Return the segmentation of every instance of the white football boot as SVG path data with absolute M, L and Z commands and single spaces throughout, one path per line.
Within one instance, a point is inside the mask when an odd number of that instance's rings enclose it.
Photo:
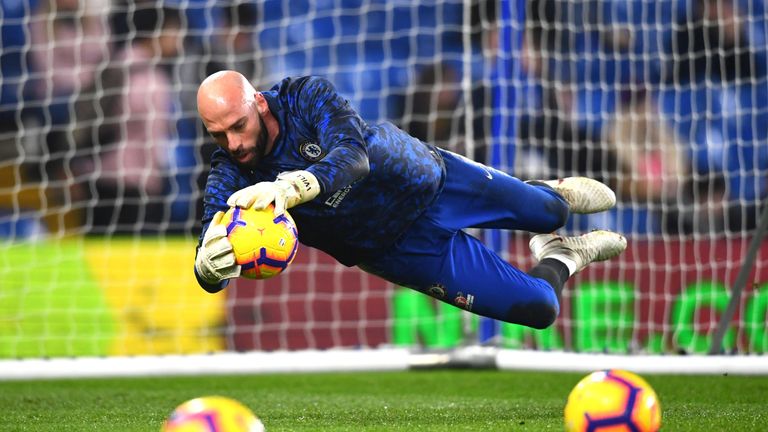
M 561 236 L 554 234 L 540 234 L 532 237 L 529 243 L 530 250 L 538 262 L 548 257 L 560 255 L 570 259 L 576 264 L 575 273 L 581 271 L 589 264 L 596 261 L 604 261 L 615 257 L 622 253 L 627 247 L 627 242 L 625 237 L 617 233 L 605 230 L 597 230 L 578 236 Z
M 541 182 L 546 184 L 551 187 L 562 196 L 569 205 L 572 213 L 584 214 L 601 212 L 613 208 L 616 203 L 616 197 L 614 191 L 604 184 L 596 180 L 585 177 L 566 177 L 566 178 L 554 180 L 541 180 Z

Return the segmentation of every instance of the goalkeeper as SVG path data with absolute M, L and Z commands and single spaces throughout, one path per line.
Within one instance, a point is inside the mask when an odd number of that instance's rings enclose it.
M 203 227 L 196 255 L 195 274 L 201 286 L 208 292 L 217 292 L 240 273 L 220 218 L 229 207 L 263 208 L 274 202 L 276 215 L 290 208 L 303 244 L 324 251 L 346 266 L 356 266 L 395 284 L 409 287 L 483 316 L 537 328 L 551 326 L 559 313 L 559 295 L 567 279 L 590 263 L 615 257 L 627 247 L 623 236 L 609 231 L 594 231 L 574 238 L 542 233 L 531 238 L 530 247 L 539 263 L 526 273 L 508 263 L 462 229 L 476 227 L 551 233 L 563 225 L 570 212 L 587 213 L 603 211 L 615 206 L 615 194 L 602 183 L 578 176 L 557 181 L 524 181 L 416 139 L 388 123 L 367 125 L 327 80 L 317 77 L 286 78 L 267 92 L 257 92 L 244 76 L 234 71 L 220 71 L 206 78 L 198 89 L 197 104 L 203 124 L 218 146 L 213 155 L 204 197 Z

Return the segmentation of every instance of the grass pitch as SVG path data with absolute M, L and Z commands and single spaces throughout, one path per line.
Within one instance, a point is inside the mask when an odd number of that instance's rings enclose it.
M 167 415 L 181 402 L 195 397 L 216 394 L 235 398 L 247 405 L 262 419 L 269 431 L 441 431 L 563 431 L 562 413 L 569 390 L 586 374 L 458 370 L 411 372 L 346 373 L 148 378 L 10 381 L 0 382 L 0 431 L 158 431 Z M 768 376 L 668 376 L 644 375 L 658 393 L 663 411 L 662 431 L 768 431 Z

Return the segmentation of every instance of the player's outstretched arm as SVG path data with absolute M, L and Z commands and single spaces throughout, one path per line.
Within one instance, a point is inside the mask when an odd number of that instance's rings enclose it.
M 218 292 L 225 286 L 221 283 L 228 279 L 238 277 L 241 271 L 240 266 L 236 264 L 232 246 L 228 239 L 226 226 L 221 222 L 225 212 L 218 212 L 214 216 L 204 236 L 201 244 L 197 251 L 195 263 L 195 273 L 202 287 L 209 292 Z
M 299 170 L 279 174 L 274 182 L 263 182 L 241 189 L 230 196 L 227 203 L 230 207 L 235 207 L 261 209 L 265 208 L 274 202 L 274 214 L 280 216 L 287 209 L 314 199 L 320 192 L 320 186 L 316 177 L 311 172 Z

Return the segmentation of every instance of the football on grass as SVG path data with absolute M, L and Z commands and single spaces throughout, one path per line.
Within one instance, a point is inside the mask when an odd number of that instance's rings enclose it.
M 565 429 L 570 432 L 599 431 L 655 432 L 659 430 L 661 421 L 661 411 L 658 399 L 654 390 L 644 379 L 633 373 L 621 370 L 596 371 L 579 381 L 569 395 L 565 409 Z
M 244 209 L 237 207 L 229 208 L 222 221 L 226 224 L 228 238 L 232 245 L 237 263 L 241 266 L 241 277 L 253 279 L 265 279 L 273 277 L 284 271 L 294 259 L 298 246 L 298 234 L 296 226 L 291 216 L 286 212 L 279 216 L 274 216 L 274 209 L 272 205 L 262 210 Z
M 163 425 L 162 432 L 265 432 L 264 425 L 256 415 L 247 407 L 236 400 L 220 396 L 207 396 L 186 401 L 175 409 Z

